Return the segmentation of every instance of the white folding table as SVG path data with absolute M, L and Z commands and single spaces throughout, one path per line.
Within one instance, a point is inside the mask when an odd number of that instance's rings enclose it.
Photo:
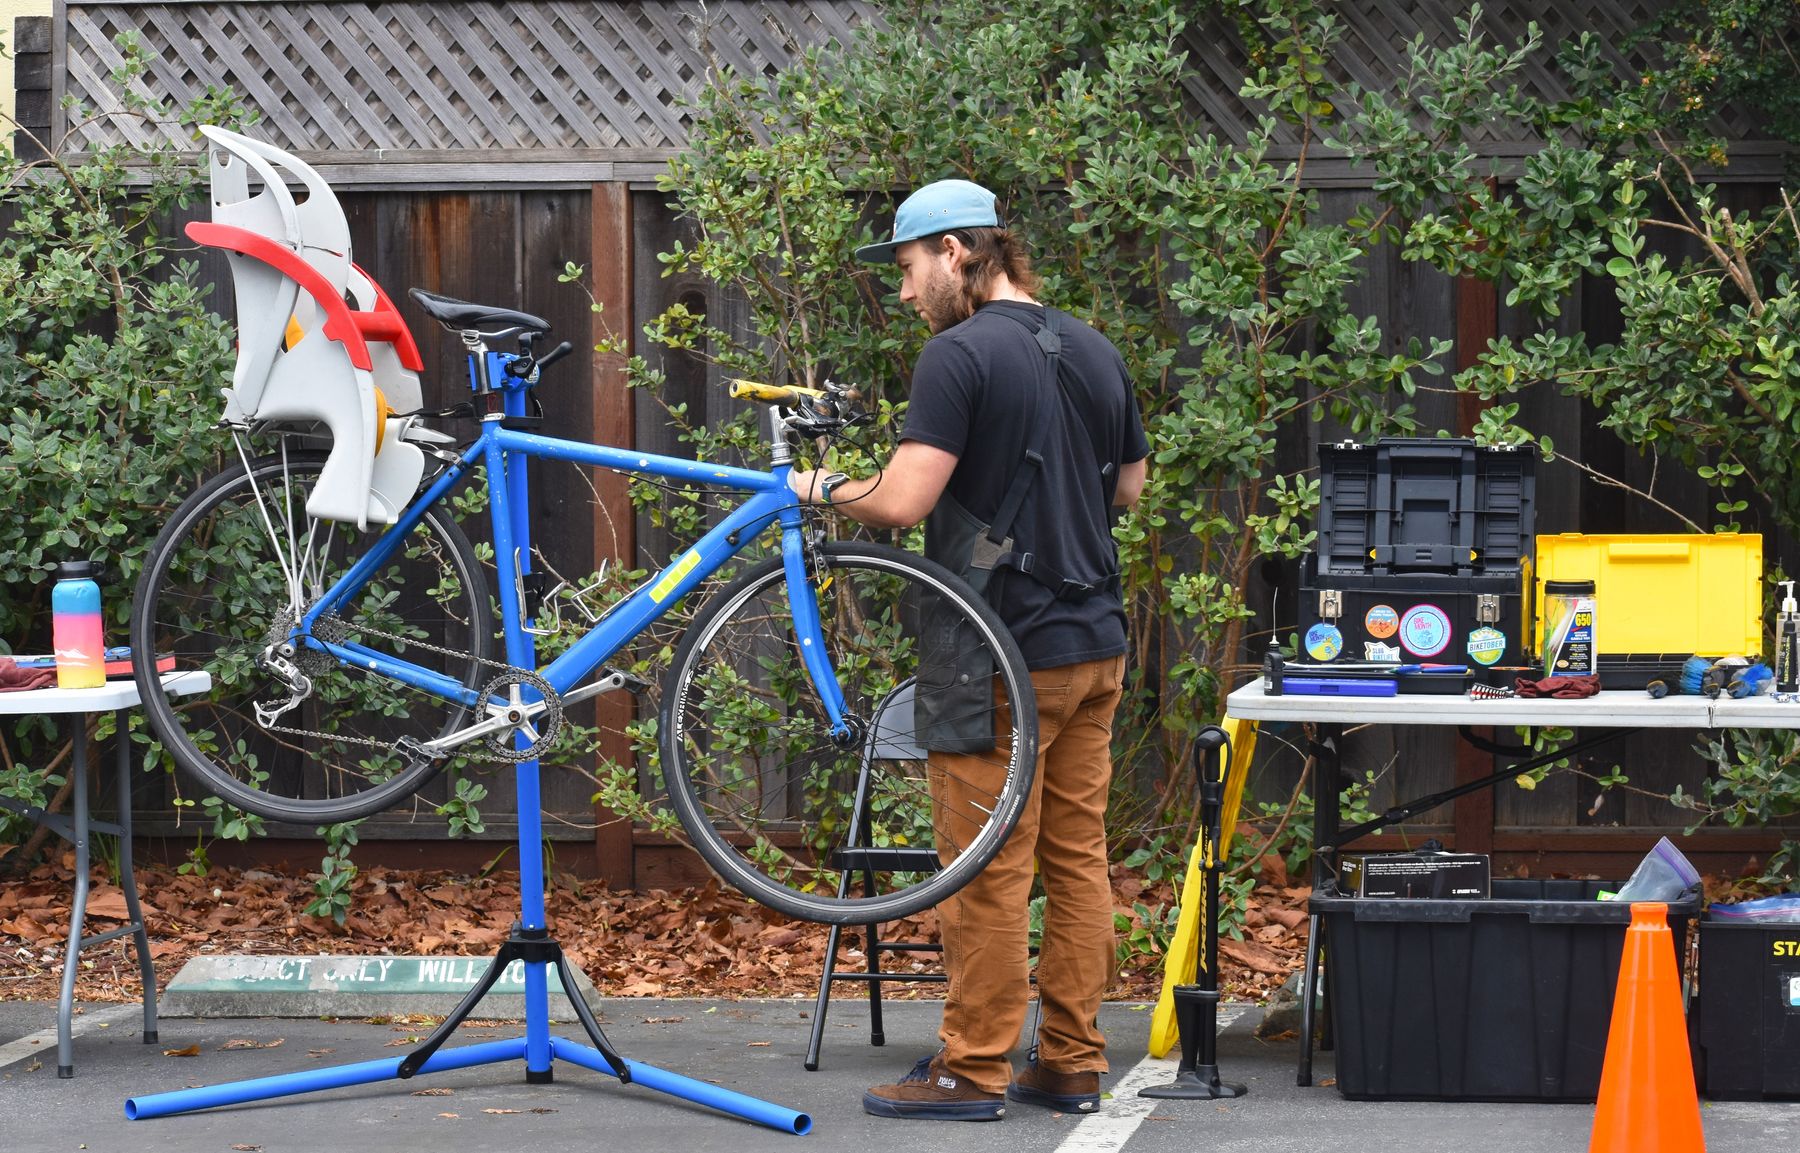
M 73 815 L 55 814 L 0 797 L 0 804 L 54 831 L 75 845 L 75 884 L 58 1009 L 58 1077 L 74 1076 L 71 1025 L 75 979 L 81 950 L 129 934 L 134 937 L 143 986 L 144 1020 L 143 1041 L 151 1044 L 157 1040 L 156 980 L 133 870 L 131 819 L 131 762 L 126 710 L 141 703 L 135 680 L 121 678 L 92 689 L 47 688 L 0 693 L 0 715 L 71 715 L 69 726 L 73 747 L 70 778 Z M 95 830 L 118 835 L 120 842 L 120 877 L 129 915 L 127 924 L 89 936 L 84 934 L 90 867 L 90 833 Z M 87 716 L 106 711 L 116 712 L 118 822 L 90 821 L 87 770 Z M 210 689 L 210 675 L 199 671 L 181 671 L 162 675 L 163 690 L 172 695 L 196 694 Z

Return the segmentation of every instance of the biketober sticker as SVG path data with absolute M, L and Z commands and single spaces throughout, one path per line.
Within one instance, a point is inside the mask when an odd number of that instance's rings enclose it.
M 1453 634 L 1451 623 L 1446 613 L 1435 605 L 1414 605 L 1402 615 L 1399 626 L 1399 638 L 1403 646 L 1414 655 L 1425 657 L 1438 655 L 1448 646 Z
M 1504 633 L 1494 628 L 1483 626 L 1472 631 L 1467 638 L 1466 649 L 1470 658 L 1482 666 L 1491 666 L 1501 659 L 1505 651 L 1507 639 Z
M 1385 640 L 1395 635 L 1400 626 L 1400 616 L 1394 608 L 1381 603 L 1370 608 L 1365 616 L 1365 628 L 1372 637 Z

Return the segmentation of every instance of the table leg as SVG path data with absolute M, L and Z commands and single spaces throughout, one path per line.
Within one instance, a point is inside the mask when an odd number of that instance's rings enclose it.
M 1342 727 L 1335 725 L 1319 725 L 1317 737 L 1312 745 L 1313 763 L 1314 830 L 1312 852 L 1315 888 L 1325 887 L 1335 879 L 1335 846 L 1340 830 L 1340 807 L 1342 788 L 1340 757 Z
M 118 788 L 117 794 L 121 882 L 131 923 L 134 927 L 133 937 L 139 964 L 144 1006 L 143 1043 L 152 1045 L 158 1041 L 157 1002 L 158 987 L 147 935 L 147 928 L 140 904 L 133 866 L 132 815 L 133 800 L 131 750 L 126 710 L 115 712 L 116 729 Z
M 78 714 L 73 718 L 71 785 L 74 807 L 72 831 L 76 857 L 75 882 L 63 976 L 58 1006 L 58 1077 L 65 1079 L 74 1077 L 72 1039 L 72 1011 L 75 980 L 78 971 L 89 886 L 89 812 L 86 773 L 87 749 L 86 714 Z
M 1315 992 L 1318 981 L 1320 916 L 1313 914 L 1309 918 L 1309 930 L 1299 993 L 1301 998 L 1301 1048 L 1296 1079 L 1297 1086 L 1308 1087 L 1312 1085 L 1312 1069 L 1314 1052 L 1313 1039 L 1315 1027 Z
M 1339 810 L 1341 787 L 1340 747 L 1342 732 L 1341 725 L 1320 725 L 1312 747 L 1312 793 L 1314 800 L 1314 830 L 1312 850 L 1313 887 L 1316 892 L 1333 881 L 1336 866 L 1334 848 L 1340 827 Z M 1322 922 L 1315 913 L 1309 917 L 1309 929 L 1302 980 L 1301 1046 L 1295 1084 L 1304 1087 L 1312 1085 L 1315 1019 L 1315 991 L 1318 986 Z

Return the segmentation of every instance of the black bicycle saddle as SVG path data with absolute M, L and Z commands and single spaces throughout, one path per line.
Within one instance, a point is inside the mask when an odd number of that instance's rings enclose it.
M 480 330 L 490 335 L 503 335 L 510 332 L 527 331 L 543 334 L 551 329 L 550 323 L 536 316 L 511 309 L 467 302 L 413 288 L 408 293 L 429 316 L 452 330 Z

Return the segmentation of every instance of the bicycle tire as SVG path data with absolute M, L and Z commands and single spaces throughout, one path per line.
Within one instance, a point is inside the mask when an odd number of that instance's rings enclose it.
M 173 655 L 175 668 L 206 670 L 213 680 L 207 693 L 174 697 L 164 694 L 149 660 L 135 662 L 135 676 L 151 730 L 177 766 L 194 782 L 233 806 L 270 820 L 312 826 L 365 818 L 405 800 L 441 772 L 447 760 L 386 754 L 363 743 L 436 738 L 464 724 L 470 709 L 356 669 L 318 651 L 300 653 L 310 695 L 273 723 L 311 735 L 297 736 L 261 724 L 254 707 L 294 695 L 265 665 L 267 646 L 290 634 L 296 614 L 289 596 L 295 584 L 268 541 L 271 527 L 285 534 L 306 591 L 301 603 L 309 603 L 382 532 L 306 517 L 303 500 L 326 455 L 307 451 L 259 457 L 214 475 L 181 504 L 152 545 L 137 585 L 129 633 L 134 654 Z M 493 647 L 489 588 L 485 572 L 466 536 L 440 508 L 431 509 L 397 555 L 337 617 L 346 635 L 402 654 L 472 688 L 496 670 L 483 665 Z M 458 650 L 454 657 L 360 636 L 358 626 L 398 632 L 428 644 Z
M 819 602 L 824 637 L 856 731 L 849 745 L 832 741 L 825 713 L 800 662 L 783 562 L 775 557 L 744 573 L 702 606 L 680 644 L 665 682 L 659 727 L 661 763 L 671 805 L 697 851 L 724 881 L 755 900 L 795 918 L 834 924 L 890 922 L 934 905 L 966 884 L 999 850 L 1023 811 L 1036 769 L 1036 709 L 1026 665 L 1004 624 L 981 597 L 946 569 L 913 554 L 876 544 L 823 545 L 807 583 Z M 928 624 L 934 637 L 954 636 L 980 669 L 991 661 L 992 752 L 915 759 L 918 731 L 884 729 L 880 741 L 869 741 L 868 724 L 895 687 L 919 675 Z M 844 876 L 858 848 L 930 849 L 936 870 L 871 870 L 853 887 Z M 945 703 L 944 677 L 928 677 L 915 689 L 922 708 Z M 871 799 L 858 809 L 854 781 L 867 758 Z M 948 787 L 965 791 L 951 805 Z

